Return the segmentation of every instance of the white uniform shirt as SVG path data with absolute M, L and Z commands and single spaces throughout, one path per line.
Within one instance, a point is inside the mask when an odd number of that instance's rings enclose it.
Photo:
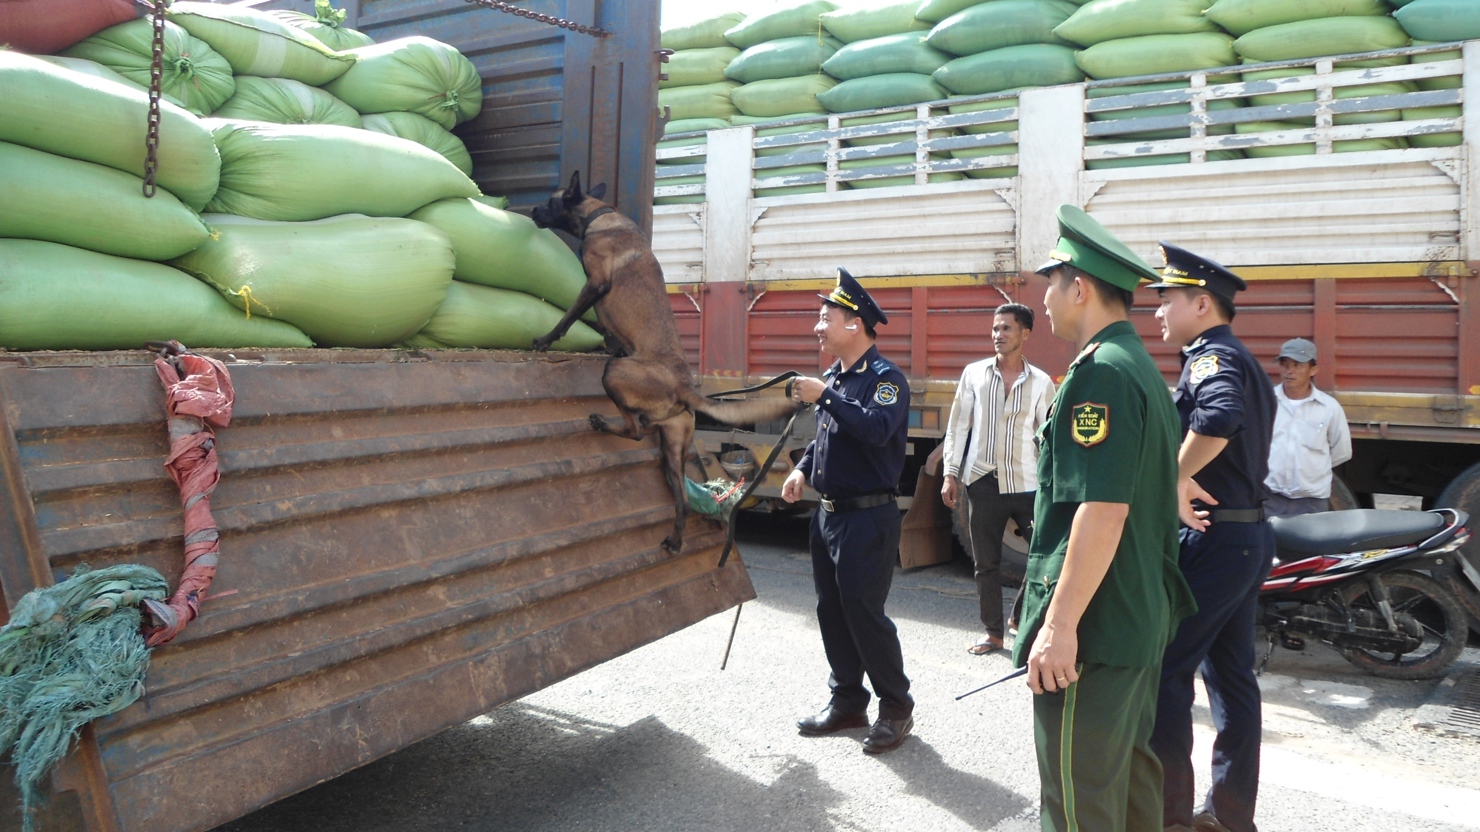
M 960 379 L 945 432 L 943 458 L 945 475 L 957 477 L 963 484 L 969 485 L 986 474 L 996 472 L 1002 494 L 1037 490 L 1037 450 L 1032 439 L 1045 420 L 1055 392 L 1055 385 L 1047 373 L 1025 362 L 1011 389 L 1006 389 L 994 357 L 967 365 Z
M 1266 486 L 1279 495 L 1295 498 L 1330 498 L 1333 467 L 1352 458 L 1350 432 L 1343 409 L 1334 398 L 1313 387 L 1311 395 L 1305 399 L 1290 400 L 1280 384 L 1275 389 L 1277 405 Z

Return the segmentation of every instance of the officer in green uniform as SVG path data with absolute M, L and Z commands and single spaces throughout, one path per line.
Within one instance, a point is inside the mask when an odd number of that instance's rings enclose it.
M 1049 277 L 1045 303 L 1054 334 L 1075 343 L 1081 350 L 1069 367 L 1039 436 L 1039 484 L 1019 637 L 1014 646 L 1014 663 L 1028 666 L 1028 683 L 1034 693 L 1035 736 L 1041 781 L 1041 828 L 1055 832 L 1162 832 L 1162 769 L 1148 743 L 1155 719 L 1162 653 L 1177 622 L 1194 608 L 1190 592 L 1178 569 L 1177 454 L 1181 430 L 1167 385 L 1127 317 L 1139 282 L 1159 279 L 1157 272 L 1083 211 L 1066 204 L 1057 211 L 1061 237 L 1050 261 L 1036 271 Z

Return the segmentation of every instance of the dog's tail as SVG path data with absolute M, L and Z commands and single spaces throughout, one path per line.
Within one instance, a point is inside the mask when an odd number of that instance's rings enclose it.
M 795 403 L 785 398 L 769 397 L 748 399 L 718 400 L 705 397 L 691 388 L 686 397 L 686 403 L 694 410 L 729 425 L 745 425 L 776 420 L 790 416 L 798 408 Z

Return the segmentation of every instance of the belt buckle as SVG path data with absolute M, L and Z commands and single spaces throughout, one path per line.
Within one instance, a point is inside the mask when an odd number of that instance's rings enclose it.
M 831 500 L 824 498 L 820 498 L 819 503 L 825 511 L 832 512 L 836 512 L 835 504 Z

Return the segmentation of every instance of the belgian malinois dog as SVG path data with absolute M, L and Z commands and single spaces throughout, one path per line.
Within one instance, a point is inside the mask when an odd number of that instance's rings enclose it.
M 543 351 L 566 334 L 571 324 L 593 306 L 610 347 L 618 352 L 606 365 L 602 385 L 622 415 L 614 421 L 595 413 L 589 417 L 593 428 L 638 441 L 657 430 L 662 452 L 664 471 L 673 494 L 676 514 L 673 531 L 661 544 L 669 553 L 679 553 L 688 510 L 684 473 L 693 438 L 696 411 L 731 425 L 751 424 L 790 415 L 796 407 L 790 400 L 771 398 L 729 401 L 709 400 L 696 389 L 666 291 L 661 267 L 635 223 L 600 200 L 607 192 L 604 182 L 583 194 L 578 171 L 565 189 L 556 192 L 545 205 L 531 212 L 538 227 L 564 230 L 582 241 L 582 263 L 588 279 L 577 298 L 554 329 L 533 341 L 535 351 Z

